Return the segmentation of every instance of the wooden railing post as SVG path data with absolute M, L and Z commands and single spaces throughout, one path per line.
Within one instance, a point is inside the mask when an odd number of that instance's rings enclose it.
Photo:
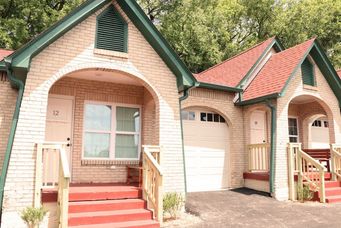
M 303 162 L 302 157 L 300 152 L 299 154 L 300 148 L 301 150 L 301 146 L 299 143 L 299 146 L 296 152 L 296 156 L 298 163 L 297 161 L 298 168 L 297 166 L 298 172 L 298 180 L 297 187 L 302 189 L 303 187 L 303 169 L 302 164 Z
M 319 173 L 320 177 L 320 186 L 319 191 L 320 201 L 321 203 L 325 203 L 326 202 L 325 191 L 325 184 L 324 171 L 322 168 Z
M 337 178 L 336 171 L 337 173 L 336 168 L 336 156 L 334 154 L 334 148 L 333 144 L 330 144 L 330 154 L 331 158 L 330 163 L 331 161 L 331 167 L 332 179 L 334 182 Z
M 41 206 L 41 197 L 42 179 L 42 168 L 43 162 L 42 155 L 43 151 L 42 144 L 37 144 L 36 159 L 36 163 L 35 182 L 35 186 L 34 203 L 34 207 L 37 208 Z
M 294 153 L 292 144 L 289 143 L 288 146 L 288 166 L 289 184 L 289 199 L 294 201 L 295 199 L 295 190 L 294 173 Z

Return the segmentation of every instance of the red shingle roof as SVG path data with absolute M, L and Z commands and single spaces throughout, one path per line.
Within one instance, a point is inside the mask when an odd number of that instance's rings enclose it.
M 4 58 L 14 52 L 12 50 L 0 49 L 0 61 L 4 59 Z
M 340 78 L 341 80 L 341 69 L 340 69 L 336 71 L 338 75 Z
M 246 89 L 243 95 L 243 101 L 248 100 L 276 93 L 280 93 L 285 85 L 290 76 L 293 72 L 295 68 L 300 62 L 308 50 L 314 42 L 315 38 L 313 38 L 305 42 L 290 48 L 278 53 L 274 54 L 264 66 L 251 83 Z
M 220 85 L 232 87 L 236 87 L 239 83 L 246 75 L 262 54 L 275 38 L 273 37 L 237 55 L 226 60 L 221 63 L 214 66 L 200 73 L 195 75 L 195 77 L 199 82 L 203 82 L 208 83 Z

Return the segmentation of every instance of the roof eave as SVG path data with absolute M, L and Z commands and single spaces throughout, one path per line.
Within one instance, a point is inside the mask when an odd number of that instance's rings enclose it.
M 264 102 L 267 100 L 274 99 L 276 99 L 281 96 L 280 93 L 274 93 L 272 94 L 271 94 L 263 96 L 248 100 L 235 103 L 236 106 L 243 106 L 255 104 L 259 103 Z
M 202 82 L 198 82 L 198 86 L 196 87 L 203 88 L 217 90 L 229 92 L 234 92 L 234 93 L 238 92 L 242 92 L 243 90 L 239 88 L 234 87 L 230 87 L 221 85 L 214 84 Z

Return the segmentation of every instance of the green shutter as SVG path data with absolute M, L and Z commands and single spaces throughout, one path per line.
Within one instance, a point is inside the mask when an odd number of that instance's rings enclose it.
M 303 83 L 307 85 L 314 86 L 315 86 L 315 81 L 313 65 L 311 63 L 308 59 L 307 57 L 302 64 L 301 66 L 302 76 Z
M 111 5 L 99 15 L 97 19 L 96 40 L 95 47 L 99 49 L 103 49 L 113 51 L 123 52 L 127 52 L 127 25 L 126 23 L 115 9 L 113 5 Z

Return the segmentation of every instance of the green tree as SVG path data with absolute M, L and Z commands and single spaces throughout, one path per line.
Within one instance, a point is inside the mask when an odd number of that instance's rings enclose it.
M 38 0 L 0 0 L 0 47 L 11 49 L 16 49 L 24 44 L 60 19 L 77 6 L 85 0 L 74 0 L 70 1 L 64 0 L 48 0 L 44 1 Z

